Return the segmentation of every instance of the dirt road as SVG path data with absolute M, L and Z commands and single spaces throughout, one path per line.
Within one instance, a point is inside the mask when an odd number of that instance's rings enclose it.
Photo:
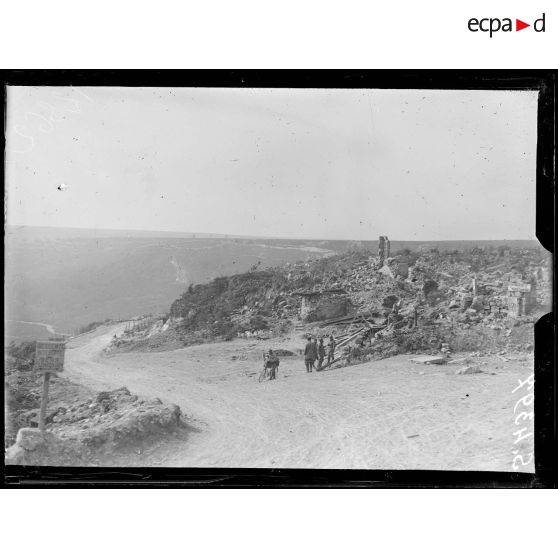
M 128 353 L 106 356 L 101 353 L 119 327 L 103 328 L 69 342 L 66 360 L 66 377 L 95 389 L 128 387 L 132 392 L 178 404 L 195 428 L 184 438 L 162 442 L 138 457 L 137 466 L 213 467 L 336 468 L 482 470 L 512 471 L 513 450 L 532 451 L 532 436 L 514 446 L 515 419 L 514 406 L 522 393 L 511 391 L 533 371 L 532 355 L 517 355 L 506 363 L 496 357 L 476 357 L 474 362 L 493 374 L 453 375 L 461 365 L 429 366 L 411 363 L 408 354 L 346 368 L 306 374 L 301 357 L 282 357 L 277 381 L 257 383 L 263 352 L 267 347 L 292 349 L 302 343 L 295 339 L 265 341 L 238 340 L 158 353 Z M 521 467 L 521 471 L 532 471 L 532 467 Z

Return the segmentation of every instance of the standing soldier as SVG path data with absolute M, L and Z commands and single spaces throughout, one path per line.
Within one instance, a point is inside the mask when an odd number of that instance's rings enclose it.
M 307 339 L 307 343 L 305 347 L 304 356 L 306 368 L 306 372 L 313 372 L 313 366 L 314 362 L 317 358 L 316 347 L 309 336 Z
M 328 357 L 327 364 L 329 365 L 335 359 L 334 355 L 336 344 L 333 335 L 330 335 L 330 337 L 328 345 Z
M 312 338 L 312 340 L 314 351 L 314 356 L 313 367 L 316 368 L 316 361 L 318 358 L 318 343 L 317 338 Z
M 323 338 L 320 338 L 319 343 L 317 350 L 318 356 L 318 363 L 317 370 L 321 370 L 323 362 L 325 358 L 326 352 Z

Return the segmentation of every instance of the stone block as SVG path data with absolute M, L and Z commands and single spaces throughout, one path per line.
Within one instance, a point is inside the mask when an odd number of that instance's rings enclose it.
M 18 431 L 16 439 L 16 445 L 26 450 L 31 451 L 44 444 L 44 439 L 41 432 L 38 428 L 23 428 Z
M 411 359 L 409 361 L 419 364 L 443 364 L 447 363 L 447 359 L 446 355 L 437 356 L 427 355 L 422 356 L 418 356 Z

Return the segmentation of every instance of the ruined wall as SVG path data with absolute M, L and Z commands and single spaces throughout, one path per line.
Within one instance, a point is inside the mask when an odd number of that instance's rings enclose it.
M 300 314 L 301 319 L 306 322 L 310 322 L 326 320 L 344 316 L 351 312 L 353 307 L 347 295 L 345 294 L 325 294 L 319 295 L 302 296 L 302 300 Z
M 390 257 L 390 242 L 387 236 L 380 236 L 378 244 L 378 259 L 380 266 L 383 266 L 385 260 Z
M 535 283 L 530 284 L 510 285 L 508 287 L 508 315 L 514 317 L 524 316 L 525 315 L 531 313 L 537 304 L 537 297 Z

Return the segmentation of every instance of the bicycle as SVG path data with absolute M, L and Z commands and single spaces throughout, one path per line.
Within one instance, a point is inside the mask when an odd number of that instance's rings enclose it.
M 271 379 L 276 379 L 276 375 L 279 365 L 279 359 L 275 358 L 268 358 L 268 355 L 264 355 L 264 359 L 263 368 L 258 378 L 258 382 L 261 382 L 266 379 L 273 380 Z

